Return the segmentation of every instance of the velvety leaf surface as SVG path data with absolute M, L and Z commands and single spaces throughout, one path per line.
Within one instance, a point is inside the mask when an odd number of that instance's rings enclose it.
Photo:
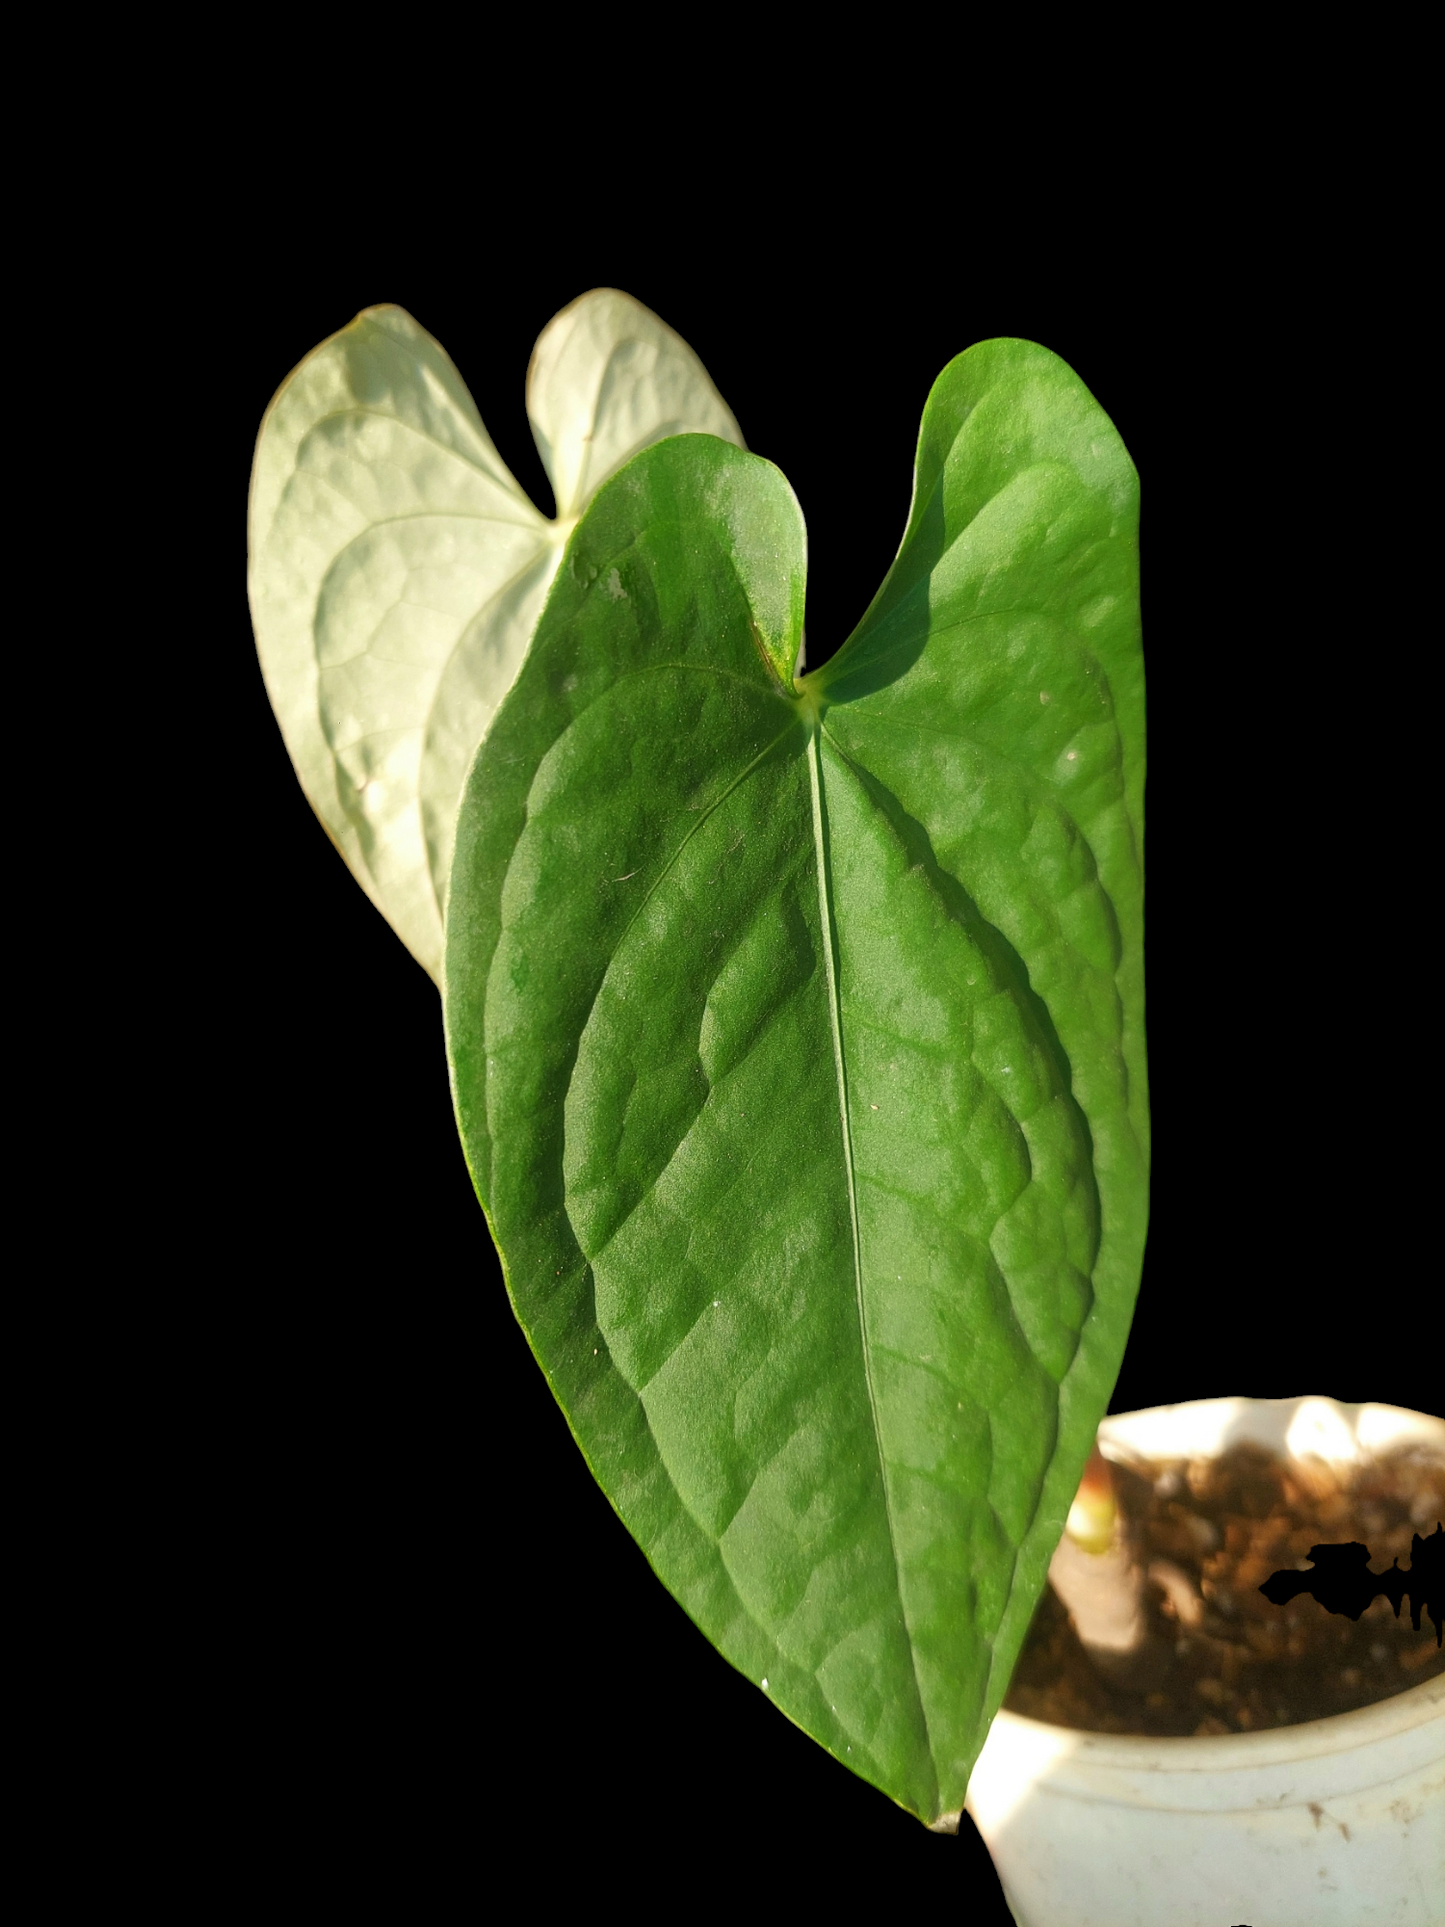
M 255 633 L 267 687 L 302 787 L 359 882 L 423 966 L 438 975 L 457 804 L 470 757 L 521 663 L 571 528 L 600 482 L 638 450 L 673 432 L 702 431 L 742 444 L 735 422 L 687 343 L 632 298 L 605 288 L 580 297 L 552 321 L 537 342 L 527 380 L 528 415 L 557 493 L 557 520 L 541 516 L 504 466 L 458 373 L 440 346 L 400 307 L 372 307 L 311 353 L 277 391 L 258 434 L 250 504 L 250 593 Z
M 573 537 L 528 659 L 474 764 L 462 809 L 448 925 L 446 1011 L 458 1121 L 520 1319 L 593 1470 L 663 1580 L 725 1655 L 839 1758 L 930 1822 L 961 1807 L 971 1766 L 1002 1696 L 1123 1353 L 1142 1256 L 1148 1191 L 1142 993 L 1143 693 L 1137 598 L 1137 478 L 1114 429 L 1070 370 L 1040 347 L 1003 340 L 975 347 L 948 367 L 927 402 L 910 524 L 894 568 L 859 629 L 829 665 L 794 685 L 806 551 L 797 503 L 777 470 L 712 438 L 682 437 L 641 454 L 601 490 Z

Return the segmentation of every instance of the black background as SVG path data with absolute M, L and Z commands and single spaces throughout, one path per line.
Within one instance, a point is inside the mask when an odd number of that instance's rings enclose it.
M 929 230 L 905 250 L 882 221 L 838 224 L 807 247 L 712 208 L 695 248 L 642 208 L 619 235 L 575 220 L 499 222 L 458 194 L 415 219 L 361 219 L 251 250 L 238 214 L 234 276 L 215 247 L 178 308 L 209 386 L 188 507 L 206 600 L 191 687 L 208 720 L 196 821 L 190 972 L 204 965 L 205 1038 L 177 1077 L 177 1107 L 221 1076 L 227 1101 L 205 1105 L 203 1279 L 180 1340 L 199 1453 L 216 1466 L 208 1515 L 224 1555 L 195 1683 L 198 1744 L 244 1763 L 227 1783 L 255 1866 L 282 1852 L 318 1894 L 338 1879 L 482 1893 L 522 1878 L 559 1899 L 595 1883 L 648 1881 L 660 1836 L 722 1905 L 748 1901 L 758 1876 L 848 1898 L 884 1881 L 911 1906 L 938 1897 L 980 1923 L 1006 1919 L 978 1836 L 932 1837 L 798 1733 L 711 1649 L 665 1592 L 591 1480 L 511 1314 L 452 1125 L 437 994 L 347 874 L 297 788 L 255 664 L 244 588 L 244 499 L 255 432 L 268 398 L 301 356 L 366 304 L 398 301 L 445 345 L 512 472 L 551 510 L 522 402 L 534 336 L 559 307 L 590 286 L 617 285 L 649 304 L 699 352 L 754 448 L 788 474 L 809 522 L 809 663 L 841 643 L 889 566 L 906 515 L 917 422 L 931 382 L 954 353 L 990 335 L 1026 335 L 1065 357 L 1114 419 L 1142 474 L 1144 615 L 1149 682 L 1148 986 L 1156 1171 L 1145 1281 L 1112 1411 L 1220 1394 L 1333 1396 L 1439 1410 L 1428 1340 L 1439 1328 L 1414 1252 L 1439 1184 L 1413 1118 L 1435 1082 L 1426 943 L 1400 768 L 1420 700 L 1412 501 L 1389 483 L 1411 441 L 1395 307 L 1363 298 L 1324 230 L 1241 242 L 1227 219 L 1119 220 L 1116 243 L 1082 245 L 1026 207 L 997 229 Z

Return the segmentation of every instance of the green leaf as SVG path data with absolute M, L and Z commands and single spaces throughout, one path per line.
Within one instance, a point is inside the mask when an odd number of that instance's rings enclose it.
M 255 634 L 268 691 L 304 792 L 359 882 L 424 968 L 438 977 L 458 797 L 470 759 L 523 658 L 569 533 L 596 489 L 637 451 L 675 432 L 706 432 L 742 445 L 737 425 L 695 355 L 671 329 L 629 296 L 605 288 L 583 296 L 554 318 L 538 340 L 528 373 L 526 407 L 558 500 L 555 522 L 539 514 L 504 466 L 460 377 L 440 346 L 398 306 L 372 307 L 312 352 L 284 383 L 267 410 L 257 441 L 250 501 L 250 592 Z
M 473 767 L 462 809 L 448 925 L 446 1015 L 458 1122 L 518 1315 L 592 1469 L 664 1582 L 726 1656 L 837 1757 L 930 1823 L 955 1812 L 1017 1654 L 1121 1360 L 1139 1276 L 1148 1203 L 1142 994 L 1143 684 L 1137 594 L 1137 477 L 1114 429 L 1069 368 L 1040 347 L 1007 339 L 976 346 L 943 371 L 923 416 L 913 510 L 897 562 L 859 628 L 831 663 L 795 685 L 787 675 L 802 621 L 805 534 L 795 498 L 775 468 L 710 438 L 680 438 L 642 454 L 601 491 L 574 535 L 529 658 Z

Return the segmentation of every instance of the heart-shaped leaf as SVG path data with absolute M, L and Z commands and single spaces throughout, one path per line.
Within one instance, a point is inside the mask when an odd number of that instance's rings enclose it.
M 681 438 L 643 453 L 602 490 L 574 534 L 527 661 L 473 766 L 461 813 L 448 926 L 445 1008 L 458 1121 L 519 1317 L 592 1469 L 665 1583 L 726 1656 L 837 1757 L 931 1823 L 960 1809 L 973 1761 L 1002 1697 L 1122 1357 L 1142 1260 L 1147 1202 L 1141 871 L 1143 685 L 1137 590 L 1137 477 L 1114 428 L 1068 367 L 1039 346 L 1005 339 L 974 347 L 943 371 L 923 416 L 911 519 L 895 565 L 859 628 L 833 661 L 795 685 L 790 675 L 803 613 L 805 530 L 779 471 L 712 438 Z
M 567 538 L 594 491 L 636 452 L 667 435 L 699 430 L 742 446 L 736 423 L 692 350 L 649 310 L 622 293 L 604 289 L 584 295 L 553 319 L 537 342 L 527 378 L 527 410 L 558 500 L 555 522 L 537 512 L 503 464 L 459 375 L 440 345 L 397 306 L 372 307 L 312 352 L 282 385 L 263 418 L 254 461 L 250 508 L 250 592 L 254 628 L 267 688 L 303 790 L 359 882 L 423 966 L 438 975 L 457 805 L 469 759 L 521 663 Z

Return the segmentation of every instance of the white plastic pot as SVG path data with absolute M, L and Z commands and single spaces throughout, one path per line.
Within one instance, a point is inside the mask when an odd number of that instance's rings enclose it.
M 992 1854 L 1018 1927 L 1374 1927 L 1441 1927 L 1445 1920 L 1445 1676 L 1358 1711 L 1258 1733 L 1194 1738 L 1152 1738 L 1091 1734 L 1000 1712 L 969 1784 L 967 1806 Z M 1445 1455 L 1445 1421 L 1382 1405 L 1346 1406 L 1321 1398 L 1263 1401 L 1236 1398 L 1158 1408 L 1107 1419 L 1099 1430 L 1105 1456 L 1162 1459 L 1211 1455 L 1248 1440 L 1286 1456 L 1353 1462 L 1413 1443 Z M 1425 1619 L 1419 1637 L 1434 1637 Z

